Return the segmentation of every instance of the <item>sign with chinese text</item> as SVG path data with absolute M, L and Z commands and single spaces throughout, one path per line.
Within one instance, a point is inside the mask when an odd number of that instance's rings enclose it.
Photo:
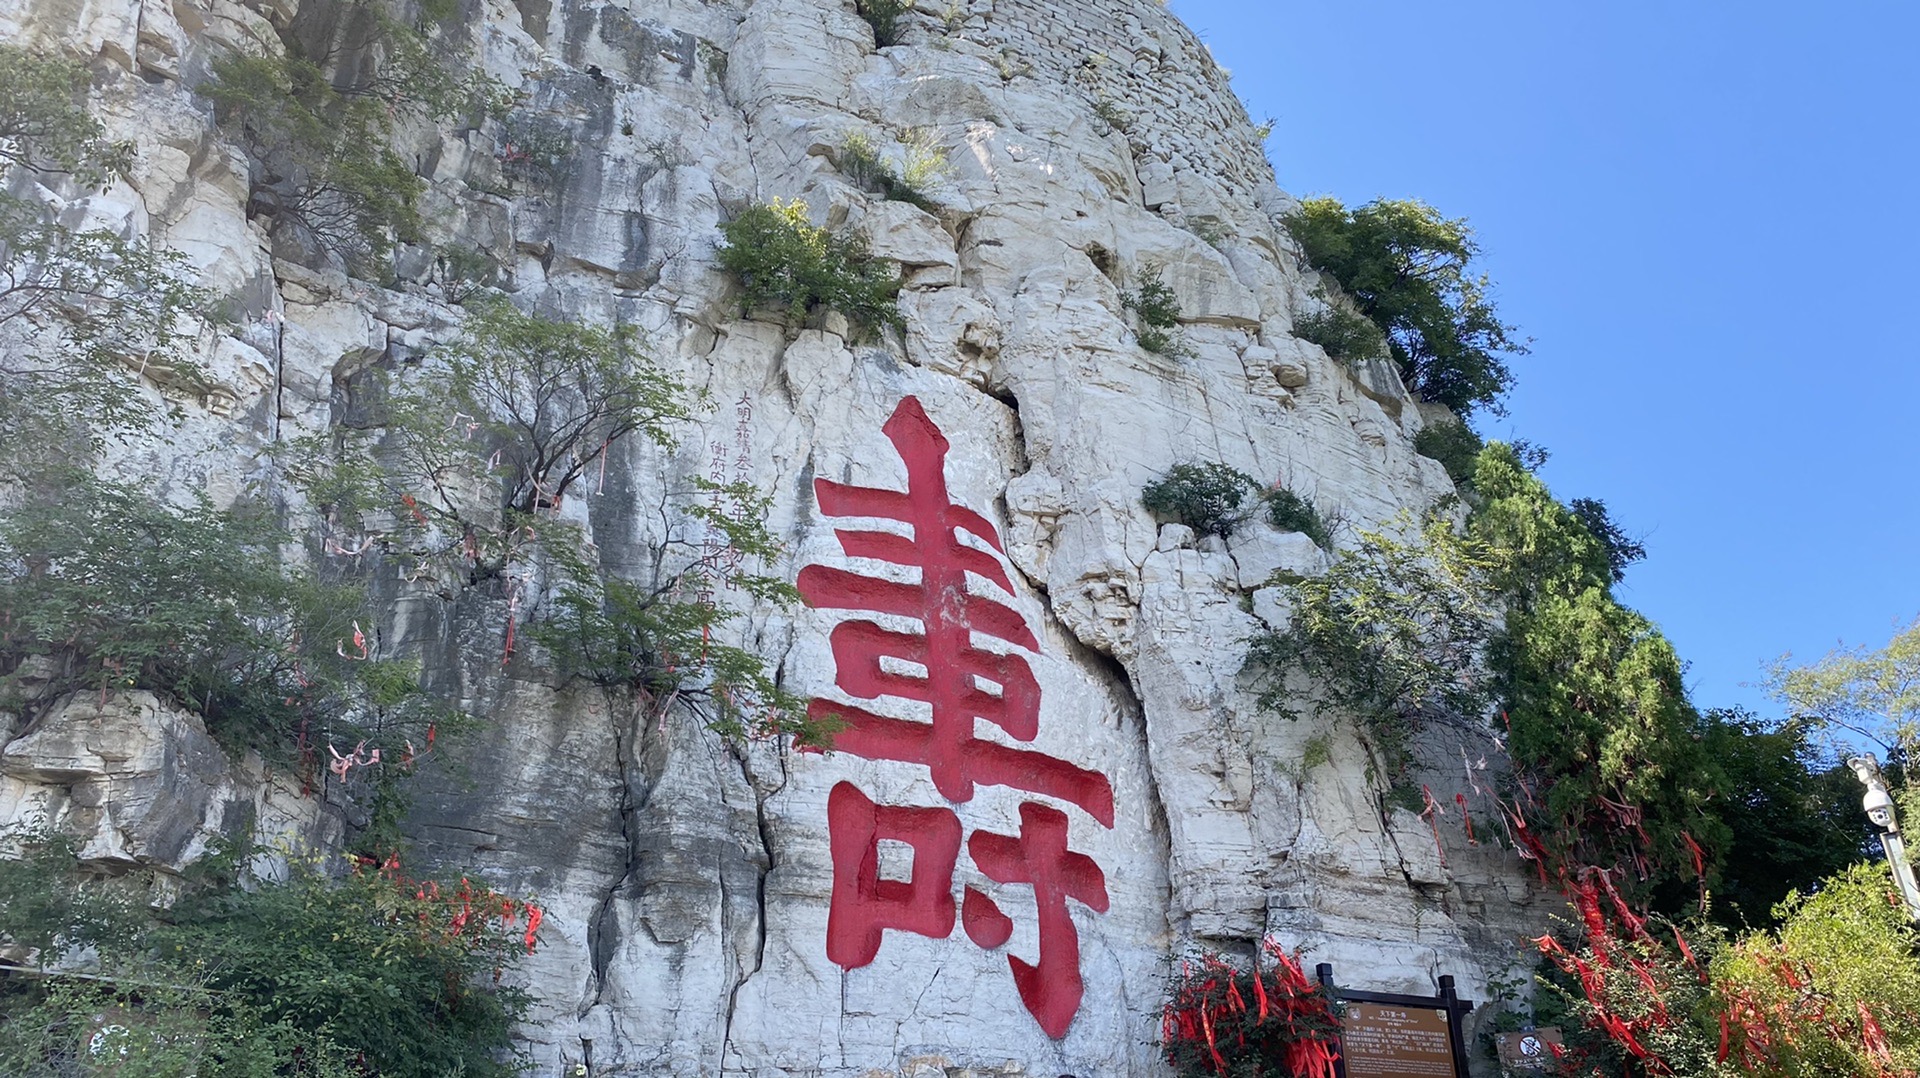
M 1373 1003 L 1349 1002 L 1341 1018 L 1341 1036 L 1346 1078 L 1457 1078 L 1448 1013 L 1443 1009 Z
M 875 519 L 905 525 L 911 534 L 847 526 L 834 532 L 844 555 L 908 569 L 916 580 L 812 564 L 802 568 L 795 583 L 812 608 L 852 612 L 829 635 L 837 688 L 861 706 L 816 698 L 808 713 L 846 724 L 834 737 L 834 752 L 903 768 L 925 769 L 939 804 L 882 804 L 852 782 L 838 782 L 829 794 L 827 817 L 833 880 L 825 944 L 828 959 L 849 971 L 873 962 L 889 930 L 946 939 L 958 923 L 972 944 L 990 951 L 1009 943 L 1015 924 L 992 895 L 969 885 L 956 903 L 953 874 L 963 852 L 983 876 L 1006 889 L 1029 888 L 1037 911 L 1038 961 L 1007 955 L 1011 979 L 1024 1006 L 1051 1038 L 1064 1037 L 1084 994 L 1078 938 L 1069 903 L 1105 914 L 1109 903 L 1104 872 L 1092 858 L 1069 848 L 1069 810 L 1084 813 L 1106 829 L 1114 826 L 1114 790 L 1105 774 L 1020 745 L 1039 736 L 1042 692 L 1029 660 L 1040 658 L 1040 642 L 1018 609 L 999 533 L 993 522 L 949 495 L 945 466 L 950 444 L 915 397 L 904 397 L 882 430 L 905 467 L 905 488 L 855 486 L 817 478 L 813 489 L 821 517 Z M 979 786 L 1008 787 L 1020 793 L 1017 834 L 965 829 L 953 806 L 968 803 Z M 913 851 L 908 878 L 881 873 L 881 842 L 903 843 Z M 979 737 L 981 721 L 999 730 L 997 739 Z

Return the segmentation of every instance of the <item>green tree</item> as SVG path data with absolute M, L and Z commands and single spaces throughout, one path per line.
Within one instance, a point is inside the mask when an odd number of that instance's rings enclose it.
M 1283 676 L 1297 667 L 1319 676 L 1329 704 L 1361 719 L 1387 764 L 1389 782 L 1403 778 L 1413 737 L 1437 723 L 1491 737 L 1490 712 L 1504 713 L 1507 752 L 1530 792 L 1518 801 L 1544 853 L 1565 872 L 1591 865 L 1623 869 L 1635 880 L 1695 879 L 1724 839 L 1724 825 L 1707 808 L 1723 777 L 1696 737 L 1700 718 L 1684 693 L 1678 657 L 1649 621 L 1615 601 L 1607 549 L 1572 511 L 1555 500 L 1509 445 L 1493 443 L 1480 452 L 1471 484 L 1472 512 L 1463 531 L 1441 517 L 1429 521 L 1416 541 L 1367 534 L 1322 576 L 1291 583 L 1295 613 L 1290 629 L 1254 639 L 1247 659 L 1268 707 L 1284 706 Z
M 1465 422 L 1457 419 L 1425 425 L 1415 436 L 1413 444 L 1416 452 L 1440 462 L 1456 486 L 1470 485 L 1478 455 L 1485 445 L 1484 440 Z
M 0 832 L 0 939 L 36 957 L 31 976 L 0 978 L 0 1072 L 34 1078 L 98 1072 L 178 1078 L 194 1074 L 328 1078 L 373 1075 L 511 1075 L 520 1068 L 496 1060 L 510 1051 L 512 1025 L 524 1014 L 529 998 L 500 980 L 537 945 L 541 911 L 472 880 L 415 880 L 402 875 L 397 860 L 352 866 L 340 879 L 322 874 L 315 859 L 290 854 L 290 879 L 235 881 L 210 859 L 191 867 L 176 901 L 163 911 L 145 902 L 151 881 L 139 875 L 102 879 L 76 862 L 72 839 L 43 828 Z M 86 973 L 60 963 L 61 955 L 84 948 L 91 959 Z M 97 1054 L 89 1047 L 90 1033 L 110 1025 Z
M 1695 850 L 1712 851 L 1725 840 L 1721 824 L 1704 810 L 1719 776 L 1693 735 L 1699 716 L 1686 696 L 1679 657 L 1649 620 L 1615 601 L 1607 549 L 1569 508 L 1559 504 L 1506 444 L 1493 443 L 1480 456 L 1472 485 L 1479 503 L 1469 522 L 1468 535 L 1498 553 L 1494 584 L 1506 601 L 1506 623 L 1489 652 L 1497 693 L 1511 729 L 1509 752 L 1518 767 L 1545 780 L 1543 837 L 1571 864 L 1636 865 L 1648 860 L 1670 874 L 1690 876 Z
M 1199 535 L 1229 536 L 1244 520 L 1243 504 L 1257 488 L 1256 482 L 1248 475 L 1223 463 L 1177 463 L 1164 475 L 1142 489 L 1142 505 L 1156 515 L 1190 527 Z
M 650 359 L 631 327 L 604 329 L 527 314 L 497 296 L 472 303 L 458 337 L 427 355 L 419 368 L 383 372 L 365 428 L 341 428 L 288 445 L 288 469 L 321 509 L 335 544 L 397 561 L 408 578 L 436 580 L 447 597 L 480 587 L 509 602 L 502 661 L 510 660 L 521 631 L 540 648 L 537 658 L 562 678 L 599 685 L 637 717 L 656 719 L 678 706 L 726 736 L 785 734 L 824 743 L 829 726 L 806 718 L 803 702 L 780 688 L 759 656 L 714 635 L 738 613 L 713 596 L 728 589 L 781 606 L 798 601 L 790 584 L 745 567 L 779 558 L 782 549 L 765 527 L 767 500 L 749 485 L 694 482 L 652 505 L 648 532 L 614 573 L 581 527 L 563 516 L 568 496 L 634 435 L 671 450 L 677 428 L 708 400 Z M 734 554 L 717 566 L 703 549 L 712 534 Z
M 1796 665 L 1789 653 L 1770 665 L 1765 682 L 1768 691 L 1794 714 L 1812 721 L 1817 729 L 1854 735 L 1874 741 L 1904 770 L 1908 787 L 1920 784 L 1915 753 L 1920 747 L 1920 619 L 1896 632 L 1885 647 L 1873 651 L 1862 647 L 1835 650 L 1816 662 Z
M 1731 929 L 1770 925 L 1771 911 L 1793 891 L 1810 892 L 1863 857 L 1869 845 L 1868 829 L 1860 809 L 1860 786 L 1850 771 L 1817 748 L 1810 722 L 1799 719 L 1768 725 L 1742 709 L 1715 709 L 1703 715 L 1699 735 L 1705 753 L 1716 762 L 1723 777 L 1708 807 L 1730 836 L 1718 859 L 1713 909 L 1715 918 Z
M 17 182 L 23 175 L 50 186 L 101 187 L 121 175 L 130 164 L 130 145 L 112 142 L 84 104 L 89 79 L 85 69 L 66 59 L 37 55 L 15 45 L 0 45 L 0 448 L 19 474 L 97 447 L 100 438 L 146 424 L 153 415 L 138 387 L 140 372 L 169 373 L 191 385 L 195 377 L 185 356 L 200 327 L 193 316 L 207 307 L 207 296 L 189 283 L 182 258 L 103 228 L 71 228 L 49 204 L 15 192 L 31 189 Z
M 1498 626 L 1500 610 L 1488 580 L 1492 568 L 1486 552 L 1455 537 L 1447 521 L 1429 520 L 1422 540 L 1399 540 L 1382 533 L 1361 531 L 1357 545 L 1340 553 L 1327 573 L 1291 582 L 1295 616 L 1286 631 L 1258 635 L 1251 641 L 1246 664 L 1255 674 L 1261 708 L 1297 718 L 1285 673 L 1303 669 L 1323 686 L 1324 703 L 1357 719 L 1385 766 L 1389 785 L 1406 782 L 1415 738 L 1425 729 L 1443 724 L 1487 739 L 1486 712 L 1491 700 L 1480 659 Z
M 1501 400 L 1512 381 L 1505 357 L 1526 353 L 1526 342 L 1517 336 L 1517 328 L 1502 321 L 1490 298 L 1491 282 L 1471 269 L 1480 251 L 1463 219 L 1447 219 L 1422 201 L 1378 199 L 1351 211 L 1332 197 L 1304 200 L 1286 222 L 1310 264 L 1332 277 L 1381 332 L 1407 386 L 1422 397 L 1465 414 L 1480 406 L 1502 414 Z
M 161 503 L 146 492 L 74 470 L 44 491 L 30 492 L 0 517 L 0 687 L 8 706 L 34 719 L 73 692 L 148 689 L 204 716 L 211 732 L 230 746 L 286 754 L 299 727 L 334 729 L 396 748 L 445 714 L 420 694 L 411 674 L 353 644 L 367 615 L 357 593 L 283 567 L 279 552 L 290 537 L 277 520 L 256 506 L 217 509 L 203 501 L 182 508 Z
M 326 56 L 309 56 L 291 30 L 281 32 L 283 52 L 265 55 L 231 53 L 214 59 L 211 78 L 198 91 L 214 103 L 216 119 L 238 142 L 252 164 L 248 215 L 267 218 L 271 232 L 338 256 L 350 273 L 379 273 L 393 242 L 420 243 L 424 223 L 418 205 L 427 184 L 393 144 L 405 125 L 429 124 L 502 108 L 507 96 L 494 80 L 466 67 L 467 50 L 454 43 L 443 28 L 438 37 L 428 36 L 433 27 L 401 21 L 380 2 L 349 2 L 356 17 L 338 21 L 345 35 Z
M 1136 339 L 1142 348 L 1149 352 L 1175 359 L 1192 356 L 1192 350 L 1179 331 L 1181 311 L 1175 291 L 1164 280 L 1164 265 L 1149 260 L 1141 266 L 1136 276 L 1136 288 L 1121 291 L 1121 304 L 1135 316 Z
M 1646 550 L 1644 544 L 1630 537 L 1612 518 L 1604 502 L 1598 499 L 1576 498 L 1569 503 L 1569 507 L 1575 516 L 1601 544 L 1614 583 L 1622 582 L 1627 565 L 1645 558 Z

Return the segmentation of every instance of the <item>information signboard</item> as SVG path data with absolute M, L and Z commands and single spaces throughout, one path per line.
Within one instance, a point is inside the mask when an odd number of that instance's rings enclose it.
M 1373 1003 L 1348 1002 L 1341 1020 L 1341 1038 L 1346 1078 L 1464 1078 L 1456 1073 L 1450 1018 L 1446 1009 Z
M 1330 963 L 1316 965 L 1317 980 L 1340 1006 L 1341 1054 L 1334 1062 L 1336 1078 L 1469 1078 L 1463 1018 L 1472 1012 L 1473 1004 L 1457 995 L 1453 976 L 1443 975 L 1437 977 L 1438 995 L 1422 996 L 1337 987 Z

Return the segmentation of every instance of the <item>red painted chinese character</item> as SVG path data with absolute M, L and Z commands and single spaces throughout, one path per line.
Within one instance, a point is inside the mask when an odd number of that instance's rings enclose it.
M 949 936 L 956 920 L 951 881 L 960 846 L 961 826 L 957 816 L 949 809 L 877 805 L 850 783 L 840 782 L 829 793 L 828 812 L 833 885 L 827 933 L 828 959 L 849 970 L 874 961 L 885 929 L 905 930 L 936 938 Z M 902 841 L 913 849 L 912 876 L 907 882 L 879 878 L 879 841 Z
M 923 633 L 899 633 L 867 620 L 844 621 L 830 634 L 839 687 L 859 700 L 885 695 L 927 703 L 933 708 L 931 724 L 885 718 L 859 709 L 815 700 L 809 713 L 839 716 L 850 727 L 836 736 L 835 749 L 868 758 L 916 763 L 928 767 L 937 790 L 954 803 L 970 801 L 976 783 L 1006 785 L 1071 801 L 1110 827 L 1114 819 L 1111 785 L 1104 776 L 1042 754 L 975 738 L 975 720 L 991 721 L 1017 741 L 1031 741 L 1037 734 L 1040 692 L 1028 662 L 1020 656 L 983 650 L 972 643 L 974 633 L 1037 652 L 1039 644 L 1018 612 L 1003 601 L 969 593 L 969 572 L 1013 595 L 1012 583 L 998 559 L 959 540 L 962 531 L 1000 552 L 1003 548 L 996 530 L 982 515 L 951 503 L 943 470 L 949 444 L 914 397 L 905 397 L 883 429 L 908 469 L 905 493 L 815 480 L 816 497 L 823 515 L 880 517 L 910 524 L 913 537 L 864 530 L 836 530 L 844 553 L 919 569 L 919 583 L 899 583 L 814 564 L 803 568 L 796 582 L 803 597 L 813 607 L 886 613 L 918 619 Z M 926 673 L 893 673 L 883 667 L 883 658 L 920 666 Z
M 818 565 L 804 567 L 796 584 L 813 607 L 869 612 L 913 619 L 919 631 L 901 631 L 864 619 L 844 621 L 830 635 L 838 688 L 858 700 L 890 697 L 929 704 L 932 721 L 910 721 L 820 699 L 810 703 L 810 714 L 844 721 L 832 747 L 851 756 L 925 766 L 940 795 L 956 803 L 972 799 L 976 785 L 1000 785 L 1077 804 L 1107 828 L 1115 823 L 1113 788 L 1105 776 L 1042 753 L 975 736 L 977 721 L 989 721 L 1016 742 L 1037 736 L 1041 690 L 1027 659 L 1015 652 L 975 646 L 976 637 L 1037 653 L 1039 642 L 1010 603 L 970 591 L 970 575 L 1013 597 L 1013 584 L 995 552 L 1005 553 L 995 527 L 981 515 L 951 502 L 944 473 L 949 444 L 915 398 L 905 397 L 883 429 L 908 470 L 904 492 L 815 480 L 816 499 L 822 516 L 882 518 L 909 525 L 912 536 L 850 528 L 835 531 L 845 555 L 917 569 L 918 582 L 904 583 Z M 962 836 L 959 817 L 949 809 L 879 806 L 844 781 L 830 792 L 828 811 L 834 878 L 826 947 L 829 959 L 849 970 L 873 962 L 887 928 L 945 938 L 956 922 L 951 880 Z M 1008 958 L 1019 996 L 1049 1037 L 1064 1037 L 1084 995 L 1077 934 L 1066 904 L 1071 898 L 1101 913 L 1109 908 L 1103 872 L 1090 857 L 1067 850 L 1067 814 L 1037 802 L 1024 802 L 1019 838 L 975 831 L 967 847 L 982 872 L 997 883 L 1033 886 L 1038 914 L 1039 962 Z M 969 937 L 983 948 L 999 947 L 1011 938 L 1013 923 L 986 894 L 968 887 L 960 914 Z M 879 876 L 880 841 L 903 841 L 914 850 L 910 880 L 885 880 Z
M 1103 872 L 1090 857 L 1067 850 L 1068 820 L 1064 812 L 1030 801 L 1020 806 L 1021 832 L 1018 838 L 975 830 L 967 843 L 974 862 L 989 879 L 1005 884 L 1031 884 L 1038 911 L 1039 961 L 1035 966 L 1010 955 L 1008 959 L 1019 995 L 1045 1032 L 1057 1039 L 1064 1036 L 1078 1009 L 1085 988 L 1080 971 L 1078 939 L 1066 902 L 1070 897 L 1103 914 L 1109 907 Z M 984 948 L 998 947 L 1010 938 L 1013 922 L 985 895 L 970 886 L 965 894 L 961 918 L 969 938 Z

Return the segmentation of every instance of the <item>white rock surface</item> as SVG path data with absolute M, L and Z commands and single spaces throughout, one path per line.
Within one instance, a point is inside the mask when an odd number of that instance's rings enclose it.
M 930 9 L 910 15 L 904 43 L 883 50 L 844 0 L 565 0 L 547 7 L 483 0 L 472 11 L 486 65 L 570 140 L 569 167 L 551 183 L 501 180 L 496 128 L 420 136 L 438 240 L 493 251 L 517 300 L 566 317 L 643 326 L 659 359 L 721 404 L 686 429 L 675 452 L 632 443 L 610 461 L 605 491 L 584 508 L 602 551 L 626 550 L 645 527 L 640 509 L 716 466 L 773 494 L 769 525 L 791 545 L 784 576 L 810 565 L 876 571 L 842 552 L 812 480 L 902 490 L 907 473 L 881 426 L 912 395 L 952 445 L 943 470 L 953 502 L 984 517 L 1003 540 L 1011 595 L 970 577 L 973 595 L 1001 594 L 1039 644 L 1025 649 L 1041 698 L 1035 749 L 1107 776 L 1117 806 L 1111 827 L 1063 801 L 1070 844 L 1105 872 L 1107 911 L 1070 901 L 1086 995 L 1064 1037 L 1049 1037 L 1017 996 L 1007 959 L 1037 956 L 1033 891 L 989 881 L 964 853 L 954 885 L 988 891 L 1015 922 L 1003 946 L 888 930 L 873 963 L 844 970 L 825 953 L 833 880 L 825 806 L 841 781 L 884 803 L 953 810 L 966 832 L 1019 833 L 1022 796 L 995 785 L 953 802 L 916 766 L 760 744 L 732 750 L 683 715 L 634 728 L 598 700 L 465 653 L 487 612 L 418 601 L 398 608 L 385 639 L 438 668 L 489 721 L 456 747 L 473 784 L 426 780 L 410 828 L 427 862 L 472 870 L 548 905 L 542 946 L 522 973 L 541 1002 L 525 1034 L 543 1074 L 588 1061 L 600 1075 L 1143 1075 L 1161 1073 L 1153 1043 L 1168 970 L 1196 947 L 1243 948 L 1264 934 L 1377 990 L 1428 991 L 1448 972 L 1476 999 L 1540 917 L 1519 864 L 1491 846 L 1467 846 L 1454 802 L 1441 822 L 1383 813 L 1365 747 L 1346 726 L 1258 713 L 1241 668 L 1249 636 L 1290 616 L 1273 572 L 1318 573 L 1326 556 L 1302 536 L 1254 526 L 1221 548 L 1157 523 L 1138 502 L 1141 488 L 1179 461 L 1218 460 L 1378 526 L 1452 492 L 1443 471 L 1410 447 L 1419 418 L 1390 367 L 1352 371 L 1290 335 L 1293 306 L 1310 292 L 1276 216 L 1287 208 L 1244 113 L 1202 45 L 1154 0 L 968 0 L 951 31 Z M 96 63 L 96 106 L 141 162 L 113 199 L 243 308 L 242 322 L 207 351 L 224 395 L 193 402 L 175 440 L 129 447 L 117 461 L 169 489 L 232 497 L 269 444 L 337 422 L 352 375 L 447 340 L 459 318 L 427 257 L 390 290 L 276 259 L 246 207 L 246 165 L 186 86 L 221 48 L 272 46 L 289 9 L 211 0 L 0 0 L 0 31 Z M 225 758 L 190 717 L 138 697 L 94 714 L 79 700 L 0 749 L 0 819 L 40 811 L 86 834 L 93 857 L 174 870 L 247 810 L 270 828 L 338 841 L 339 803 Z M 819 221 L 860 226 L 905 275 L 900 338 L 850 346 L 843 318 L 798 331 L 740 318 L 736 291 L 715 265 L 718 221 L 771 197 L 805 199 Z M 859 192 L 827 164 L 844 131 L 920 129 L 949 150 L 940 215 Z M 796 692 L 924 720 L 923 704 L 853 700 L 837 687 L 829 634 L 856 613 L 755 609 L 744 632 Z M 1137 349 L 1119 295 L 1151 260 L 1177 293 L 1193 358 L 1173 361 Z M 1114 101 L 1133 119 L 1116 132 L 1093 112 Z M 1219 232 L 1217 248 L 1182 226 L 1204 221 Z

